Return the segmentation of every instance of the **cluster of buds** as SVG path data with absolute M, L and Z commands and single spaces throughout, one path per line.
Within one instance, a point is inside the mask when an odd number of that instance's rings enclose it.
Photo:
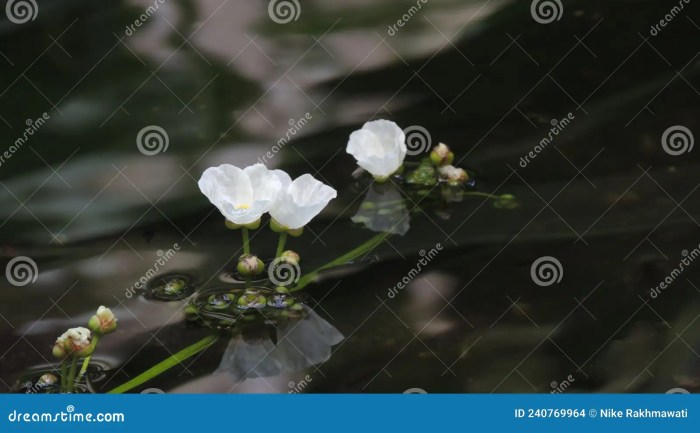
M 75 385 L 86 371 L 91 357 L 101 336 L 114 332 L 116 328 L 117 319 L 110 309 L 100 305 L 95 315 L 88 320 L 88 328 L 82 327 L 70 328 L 56 339 L 52 351 L 53 355 L 61 360 L 62 366 L 61 388 L 62 392 L 72 392 Z M 85 358 L 80 373 L 76 379 L 77 363 L 78 358 Z M 70 362 L 70 371 L 67 370 Z
M 464 169 L 452 166 L 453 165 L 447 165 L 445 166 L 439 167 L 438 171 L 441 179 L 451 186 L 456 186 L 465 184 L 469 179 L 469 177 L 467 173 Z
M 434 166 L 441 167 L 451 165 L 454 159 L 454 154 L 447 145 L 443 143 L 440 143 L 432 149 L 430 153 L 430 159 Z
M 69 356 L 85 357 L 90 355 L 94 350 L 91 340 L 91 332 L 89 329 L 82 327 L 77 327 L 75 328 L 71 328 L 58 337 L 54 344 L 52 353 L 56 358 L 63 359 Z

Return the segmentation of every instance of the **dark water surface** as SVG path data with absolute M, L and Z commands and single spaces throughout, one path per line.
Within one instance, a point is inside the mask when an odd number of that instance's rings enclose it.
M 357 263 L 325 274 L 305 290 L 306 303 L 314 312 L 296 329 L 251 328 L 222 338 L 200 355 L 135 389 L 157 388 L 169 392 L 403 392 L 414 387 L 430 392 L 663 392 L 673 388 L 700 390 L 700 265 L 692 261 L 700 240 L 699 150 L 686 151 L 700 134 L 700 14 L 696 3 L 684 5 L 660 31 L 651 31 L 678 2 L 563 0 L 560 19 L 545 25 L 534 20 L 529 1 L 429 0 L 400 27 L 390 30 L 417 2 L 303 1 L 297 21 L 279 25 L 270 18 L 267 1 L 166 0 L 134 30 L 127 29 L 153 2 L 38 1 L 37 19 L 23 24 L 1 21 L 0 150 L 9 149 L 23 133 L 28 119 L 49 118 L 0 164 L 0 249 L 5 264 L 21 255 L 37 262 L 38 279 L 20 287 L 0 280 L 0 390 L 16 392 L 28 370 L 50 368 L 52 341 L 68 327 L 83 325 L 99 305 L 111 306 L 119 318 L 118 331 L 102 340 L 93 358 L 106 371 L 96 390 L 104 393 L 210 333 L 184 323 L 184 300 L 165 302 L 132 295 L 130 288 L 153 268 L 165 250 L 180 248 L 157 272 L 191 274 L 200 289 L 221 286 L 241 247 L 238 233 L 225 229 L 221 216 L 199 192 L 196 181 L 206 167 L 224 163 L 253 164 L 288 134 L 291 140 L 265 161 L 296 176 L 308 172 L 334 186 L 340 196 L 288 246 L 301 253 L 303 270 L 310 271 L 375 235 L 365 227 L 351 222 L 368 190 L 352 178 L 356 162 L 344 151 L 348 135 L 368 120 L 384 118 L 427 129 L 434 144 L 449 143 L 462 165 L 476 172 L 478 192 L 516 196 L 505 205 L 481 195 L 446 204 L 435 190 L 429 198 L 412 194 L 400 211 L 411 225 Z M 144 127 L 156 125 L 168 133 L 168 149 L 151 156 L 140 152 L 135 139 Z M 561 265 L 562 280 L 546 287 L 533 282 L 531 267 L 541 257 L 555 258 Z M 253 249 L 265 258 L 273 256 L 277 236 L 260 229 L 253 236 Z M 685 127 L 686 152 L 665 151 L 664 131 Z M 551 132 L 552 120 L 571 119 L 542 151 L 522 161 Z M 417 275 L 411 271 L 438 243 L 442 249 Z M 652 297 L 652 290 L 669 277 L 673 282 Z M 289 130 L 301 118 L 311 119 L 296 133 Z M 410 274 L 408 288 L 392 289 Z

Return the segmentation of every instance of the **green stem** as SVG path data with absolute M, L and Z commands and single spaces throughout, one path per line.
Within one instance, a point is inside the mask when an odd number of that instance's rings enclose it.
M 61 392 L 63 393 L 67 392 L 67 377 L 68 371 L 66 359 L 64 358 L 61 362 Z
M 279 258 L 284 250 L 285 245 L 287 237 L 287 233 L 285 232 L 280 232 L 279 237 L 276 254 L 274 257 Z
M 78 374 L 76 381 L 78 381 L 79 382 L 86 372 L 90 362 L 95 349 L 100 338 L 100 334 L 95 333 L 92 342 L 92 350 L 91 354 L 84 359 L 82 366 Z
M 67 386 L 67 390 L 69 393 L 73 391 L 75 383 L 75 378 L 77 367 L 78 356 L 77 355 L 73 355 L 73 356 L 69 373 L 68 378 Z
M 125 383 L 109 391 L 108 394 L 120 394 L 130 390 L 161 374 L 171 368 L 179 364 L 186 359 L 191 357 L 209 347 L 218 339 L 218 335 L 212 335 L 206 337 L 199 341 L 173 355 Z
M 243 250 L 244 254 L 250 254 L 249 234 L 248 229 L 249 228 L 244 227 L 242 228 Z
M 313 281 L 318 275 L 322 271 L 326 269 L 344 264 L 366 253 L 381 243 L 390 233 L 385 232 L 377 235 L 367 241 L 361 245 L 328 263 L 307 274 L 300 278 L 296 286 L 290 291 L 296 291 L 300 290 Z

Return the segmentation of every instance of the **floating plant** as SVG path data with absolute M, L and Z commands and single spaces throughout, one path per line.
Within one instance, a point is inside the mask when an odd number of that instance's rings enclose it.
M 148 282 L 144 295 L 148 299 L 154 299 L 166 301 L 181 300 L 190 296 L 195 291 L 195 286 L 192 277 L 184 274 L 166 274 L 168 275 L 157 276 Z

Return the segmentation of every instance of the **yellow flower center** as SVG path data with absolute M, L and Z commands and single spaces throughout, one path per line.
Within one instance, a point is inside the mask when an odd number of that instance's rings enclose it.
M 234 205 L 234 210 L 240 210 L 249 209 L 250 207 L 250 205 L 248 204 L 241 204 L 237 205 Z

